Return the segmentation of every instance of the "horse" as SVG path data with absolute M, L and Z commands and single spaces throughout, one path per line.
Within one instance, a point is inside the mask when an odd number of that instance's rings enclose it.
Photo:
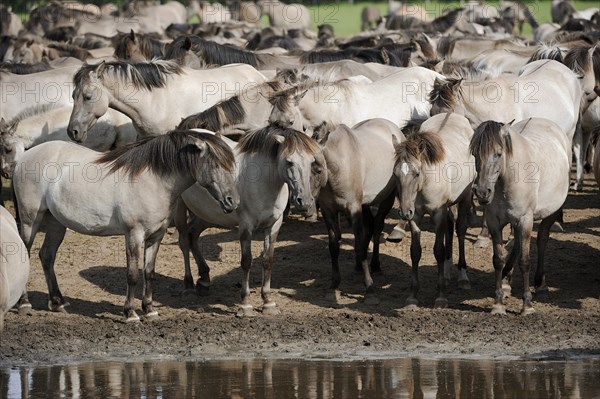
M 275 314 L 280 313 L 270 295 L 270 286 L 273 263 L 274 247 L 283 219 L 283 215 L 291 195 L 292 200 L 299 211 L 309 213 L 314 209 L 318 187 L 311 186 L 311 175 L 325 175 L 326 171 L 321 150 L 316 142 L 301 132 L 270 126 L 244 135 L 236 146 L 234 141 L 225 139 L 231 147 L 235 147 L 236 167 L 234 173 L 235 182 L 240 198 L 239 206 L 233 213 L 225 214 L 219 211 L 217 204 L 200 185 L 194 185 L 182 194 L 182 200 L 177 205 L 175 223 L 179 232 L 179 244 L 184 256 L 185 266 L 184 285 L 187 291 L 195 289 L 190 267 L 189 254 L 190 246 L 198 265 L 199 277 L 196 288 L 201 293 L 207 291 L 210 285 L 209 268 L 202 255 L 198 239 L 200 235 L 206 228 L 214 226 L 232 228 L 238 226 L 241 249 L 241 266 L 243 270 L 243 279 L 241 291 L 241 305 L 237 314 L 239 317 L 251 315 L 253 310 L 250 300 L 249 280 L 252 262 L 251 241 L 257 231 L 264 231 L 264 250 L 263 279 L 261 291 L 263 301 L 262 314 Z M 196 216 L 188 228 L 186 208 Z
M 147 319 L 155 318 L 158 314 L 152 306 L 152 290 L 155 260 L 162 239 L 172 217 L 175 203 L 182 193 L 196 182 L 203 186 L 220 205 L 224 212 L 231 212 L 237 207 L 238 197 L 231 174 L 234 167 L 233 153 L 222 140 L 214 135 L 189 131 L 174 131 L 169 134 L 142 139 L 107 153 L 99 153 L 73 143 L 56 141 L 41 144 L 24 153 L 14 169 L 13 182 L 21 224 L 21 236 L 29 253 L 40 226 L 44 221 L 46 234 L 39 254 L 48 286 L 50 311 L 64 311 L 65 303 L 54 272 L 56 253 L 63 240 L 67 228 L 83 234 L 100 236 L 124 235 L 127 259 L 127 291 L 123 312 L 127 322 L 140 321 L 133 305 L 140 263 L 144 263 L 142 309 Z M 26 292 L 21 299 L 21 305 L 29 304 Z
M 387 119 L 401 126 L 413 118 L 424 118 L 429 115 L 431 107 L 427 100 L 427 95 L 433 87 L 434 81 L 444 76 L 422 67 L 413 67 L 401 70 L 371 83 L 365 83 L 364 79 L 347 79 L 331 82 L 318 80 L 310 81 L 280 92 L 270 99 L 274 107 L 269 120 L 287 126 L 294 126 L 311 134 L 316 127 L 326 123 L 337 125 L 342 124 L 353 125 L 366 119 L 377 118 Z
M 595 179 L 599 187 L 600 185 L 600 138 L 596 143 L 594 151 L 593 165 L 592 167 Z
M 492 314 L 505 314 L 503 281 L 509 284 L 513 266 L 518 260 L 523 276 L 523 306 L 520 314 L 526 315 L 534 312 L 529 284 L 529 269 L 530 265 L 529 246 L 534 221 L 541 220 L 537 236 L 538 259 L 534 282 L 536 293 L 547 292 L 544 271 L 544 254 L 549 236 L 550 227 L 557 220 L 569 190 L 569 179 L 571 155 L 571 143 L 561 127 L 549 120 L 541 118 L 528 118 L 513 125 L 492 121 L 483 122 L 475 131 L 469 147 L 471 154 L 475 157 L 477 175 L 472 189 L 485 210 L 484 215 L 493 243 L 493 264 L 495 272 L 495 298 Z M 514 244 L 509 256 L 505 257 L 501 230 L 510 223 L 514 232 Z
M 130 117 L 138 133 L 142 136 L 163 134 L 177 126 L 183 118 L 206 109 L 218 102 L 250 86 L 264 82 L 266 78 L 253 67 L 246 65 L 234 65 L 207 70 L 195 70 L 183 67 L 172 61 L 155 60 L 151 62 L 131 64 L 123 61 L 118 61 L 93 65 L 84 65 L 76 74 L 73 80 L 75 86 L 73 92 L 74 106 L 68 128 L 69 136 L 76 141 L 82 141 L 88 130 L 110 107 Z
M 552 60 L 542 60 L 528 63 L 521 71 L 519 75 L 503 74 L 495 78 L 469 80 L 455 79 L 446 79 L 436 81 L 429 97 L 432 104 L 431 115 L 443 112 L 455 112 L 467 117 L 474 129 L 488 119 L 503 120 L 523 120 L 530 117 L 539 117 L 551 120 L 559 125 L 568 139 L 573 141 L 576 131 L 584 98 L 580 80 L 576 74 L 560 62 Z M 578 161 L 576 186 L 582 177 L 583 169 Z M 581 146 L 574 154 L 582 160 Z
M 261 11 L 261 15 L 268 15 L 270 26 L 284 28 L 288 30 L 295 29 L 310 29 L 311 25 L 311 18 L 310 13 L 306 6 L 296 3 L 285 4 L 277 0 L 260 0 L 256 2 Z
M 0 333 L 2 333 L 4 324 L 4 318 L 9 309 L 15 305 L 26 288 L 30 270 L 30 266 L 29 257 L 25 246 L 19 235 L 18 229 L 15 220 L 9 212 L 2 206 L 0 206 Z
M 211 3 L 207 1 L 190 0 L 187 10 L 187 18 L 188 20 L 195 16 L 199 19 L 202 24 L 222 24 L 232 20 L 232 14 L 227 7 L 217 2 Z
M 467 219 L 471 198 L 471 185 L 475 175 L 474 160 L 469 151 L 469 143 L 474 131 L 465 117 L 454 113 L 443 113 L 431 117 L 422 124 L 418 132 L 410 136 L 403 142 L 394 142 L 395 156 L 394 174 L 400 205 L 399 217 L 410 222 L 411 235 L 412 291 L 406 302 L 408 307 L 418 307 L 417 295 L 419 290 L 418 269 L 422 251 L 420 241 L 421 232 L 419 225 L 425 214 L 430 214 L 435 225 L 435 241 L 433 249 L 438 268 L 437 296 L 435 302 L 435 307 L 443 308 L 447 307 L 446 291 L 452 265 L 453 217 L 449 208 L 453 205 L 457 205 L 456 231 L 458 236 L 459 252 L 458 268 L 459 272 L 458 284 L 460 288 L 469 289 L 470 285 L 466 271 L 467 267 L 464 244 L 467 227 Z
M 387 119 L 375 118 L 360 122 L 351 128 L 342 124 L 333 129 L 319 132 L 319 142 L 323 149 L 323 153 L 327 167 L 327 177 L 325 185 L 321 188 L 318 201 L 327 228 L 332 268 L 332 280 L 330 288 L 335 293 L 340 284 L 339 258 L 341 234 L 340 225 L 340 215 L 346 216 L 351 223 L 354 235 L 355 270 L 363 273 L 366 291 L 365 296 L 365 303 L 378 304 L 367 259 L 369 241 L 373 238 L 373 254 L 370 265 L 370 269 L 374 272 L 381 271 L 379 257 L 379 242 L 385 219 L 393 205 L 396 194 L 393 178 L 394 156 L 393 136 L 403 140 L 404 136 L 397 125 Z M 371 213 L 373 208 L 377 209 L 376 213 Z
M 71 107 L 55 107 L 51 104 L 34 107 L 27 109 L 9 122 L 0 117 L 0 161 L 2 176 L 10 178 L 17 162 L 25 151 L 42 143 L 55 140 L 70 141 L 67 131 L 67 126 L 71 112 Z M 137 134 L 129 118 L 116 111 L 109 110 L 90 131 L 90 135 L 83 145 L 96 151 L 106 151 L 126 144 L 136 140 Z
M 238 63 L 248 64 L 260 70 L 274 70 L 278 68 L 287 68 L 298 63 L 298 57 L 281 56 L 265 53 L 257 53 L 248 50 L 221 44 L 195 36 L 180 36 L 166 46 L 164 58 L 176 61 L 180 64 L 196 69 L 202 69 L 212 65 L 224 65 Z
M 361 12 L 361 31 L 368 31 L 374 29 L 382 21 L 381 14 L 378 7 L 374 6 L 364 6 Z
M 117 35 L 113 38 L 114 48 L 114 57 L 120 60 L 128 60 L 132 62 L 141 62 L 150 61 L 156 58 L 162 58 L 166 44 L 157 39 L 153 35 L 136 34 L 132 29 L 129 34 L 121 34 Z
M 2 97 L 0 100 L 0 116 L 6 120 L 11 120 L 27 108 L 33 103 L 37 105 L 52 104 L 56 106 L 73 106 L 73 100 L 71 96 L 72 88 L 72 80 L 75 73 L 80 67 L 78 66 L 70 66 L 26 75 L 21 75 L 0 71 L 0 79 L 2 90 Z

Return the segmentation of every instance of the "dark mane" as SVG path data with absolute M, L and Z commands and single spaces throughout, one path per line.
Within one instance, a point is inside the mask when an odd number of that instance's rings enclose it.
M 20 63 L 4 62 L 0 64 L 0 71 L 4 71 L 9 72 L 15 74 L 22 75 L 36 73 L 46 71 L 52 69 L 50 65 L 44 62 L 36 63 L 37 64 Z
M 144 89 L 150 91 L 154 88 L 160 88 L 166 86 L 166 77 L 170 74 L 180 74 L 182 70 L 181 66 L 171 61 L 159 60 L 146 63 L 131 63 L 124 61 L 115 61 L 105 63 L 105 74 L 109 73 L 132 84 L 136 89 Z M 96 71 L 101 64 L 89 65 L 84 64 L 77 72 L 74 77 L 74 83 L 76 87 L 88 81 L 90 72 Z
M 245 50 L 203 39 L 197 36 L 180 36 L 165 47 L 165 59 L 181 60 L 188 51 L 193 51 L 205 64 L 214 65 L 224 65 L 236 63 L 242 63 L 257 67 L 258 63 L 257 55 L 250 51 Z
M 400 144 L 396 151 L 396 155 L 395 164 L 397 165 L 403 162 L 409 162 L 413 160 L 418 160 L 430 165 L 438 163 L 443 160 L 445 153 L 443 144 L 436 134 L 429 132 L 419 132 L 410 136 Z
M 542 44 L 539 48 L 535 50 L 528 61 L 528 63 L 539 60 L 545 59 L 549 59 L 561 62 L 563 62 L 563 55 L 561 50 L 559 46 L 550 46 Z
M 208 144 L 209 153 L 208 158 L 209 162 L 230 172 L 234 170 L 235 160 L 231 148 L 218 136 L 207 133 L 181 130 L 176 130 L 163 135 L 144 138 L 137 141 L 103 154 L 97 159 L 95 163 L 110 163 L 110 173 L 122 170 L 130 176 L 135 177 L 148 168 L 153 173 L 160 176 L 164 176 L 187 171 L 200 171 L 205 160 L 198 157 L 197 147 L 193 145 L 195 140 L 200 140 Z
M 487 121 L 479 125 L 475 130 L 469 146 L 470 153 L 476 157 L 482 158 L 486 158 L 495 151 L 498 146 L 503 149 L 509 157 L 512 156 L 512 141 L 510 135 L 506 135 L 502 136 L 501 130 L 504 125 L 503 123 L 494 121 Z
M 429 94 L 429 102 L 443 108 L 452 109 L 462 94 L 460 86 L 456 91 L 455 86 L 460 84 L 461 79 L 451 79 L 441 80 L 436 78 L 434 82 L 434 86 L 432 90 Z
M 446 14 L 436 18 L 431 22 L 431 27 L 433 31 L 444 33 L 457 22 L 460 15 L 464 10 L 464 8 L 456 8 Z
M 187 129 L 200 128 L 215 131 L 219 131 L 225 127 L 241 123 L 245 120 L 246 112 L 240 100 L 239 96 L 235 96 L 220 102 L 200 113 L 194 114 L 183 119 L 176 129 Z
M 247 134 L 241 137 L 237 147 L 241 153 L 258 153 L 270 157 L 273 161 L 280 156 L 284 157 L 298 151 L 306 152 L 312 155 L 321 150 L 317 142 L 302 132 L 293 129 L 283 128 L 271 125 L 261 129 Z M 285 140 L 281 145 L 275 138 L 276 135 L 283 136 Z
M 401 130 L 405 137 L 409 137 L 415 134 L 418 134 L 420 130 L 421 125 L 428 119 L 426 118 L 422 118 L 424 119 L 412 119 L 407 122 L 401 129 Z
M 387 65 L 398 66 L 403 66 L 402 61 L 395 52 L 391 52 L 384 48 L 347 48 L 343 50 L 330 50 L 310 51 L 303 54 L 300 58 L 300 63 L 307 64 L 337 61 L 350 59 L 362 63 L 373 62 Z

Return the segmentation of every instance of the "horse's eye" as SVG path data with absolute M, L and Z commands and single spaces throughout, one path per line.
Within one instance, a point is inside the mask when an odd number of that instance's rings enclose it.
M 500 158 L 502 154 L 500 153 L 496 153 L 495 156 L 495 158 Z
M 313 169 L 312 167 L 313 172 L 317 174 L 321 174 L 323 169 L 320 165 L 313 165 Z
M 416 173 L 415 171 L 415 177 L 419 177 L 420 175 L 421 174 L 417 171 Z
M 11 149 L 6 149 L 4 150 L 5 154 L 9 154 L 12 153 L 13 150 Z
M 87 94 L 83 96 L 83 98 L 85 101 L 89 101 L 93 98 L 92 97 L 91 95 L 87 95 Z

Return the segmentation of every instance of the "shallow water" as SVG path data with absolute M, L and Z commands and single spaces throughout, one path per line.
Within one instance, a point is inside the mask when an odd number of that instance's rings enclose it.
M 116 362 L 72 364 L 58 366 L 0 367 L 0 397 L 5 398 L 192 398 L 386 398 L 454 398 L 501 399 L 600 398 L 600 359 L 586 359 L 562 361 L 543 361 L 517 360 L 511 361 L 442 359 L 403 359 L 352 361 L 300 360 L 233 360 L 190 362 L 160 361 L 146 362 Z

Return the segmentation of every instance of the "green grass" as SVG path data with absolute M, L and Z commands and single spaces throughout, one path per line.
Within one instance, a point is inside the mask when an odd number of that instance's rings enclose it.
M 387 12 L 387 2 L 380 3 L 360 3 L 354 4 L 338 3 L 319 5 L 307 5 L 311 13 L 313 29 L 316 30 L 318 25 L 327 23 L 333 26 L 337 37 L 344 37 L 353 35 L 360 32 L 360 17 L 362 8 L 368 5 L 376 5 L 384 16 Z M 535 18 L 540 24 L 544 23 L 551 22 L 551 1 L 542 1 L 538 2 L 526 2 L 532 11 Z M 439 16 L 444 10 L 454 8 L 459 6 L 459 2 L 446 2 L 440 3 L 431 1 L 427 5 L 423 2 L 415 2 L 410 4 L 418 4 L 425 9 L 432 18 Z M 597 6 L 597 1 L 576 1 L 572 4 L 579 10 Z M 530 38 L 532 35 L 531 27 L 527 24 L 525 24 L 523 35 Z M 490 1 L 486 3 L 490 5 L 498 6 L 498 2 Z

